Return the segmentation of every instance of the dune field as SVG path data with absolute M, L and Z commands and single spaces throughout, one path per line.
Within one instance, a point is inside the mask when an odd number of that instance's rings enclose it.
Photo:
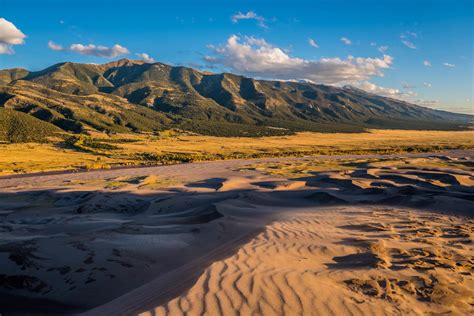
M 474 315 L 474 191 L 473 0 L 325 1 L 150 1 L 140 0 L 48 1 L 0 0 L 0 316 L 461 316 Z
M 96 171 L 79 173 L 11 176 L 0 178 L 0 267 L 0 313 L 7 315 L 219 315 L 466 315 L 474 313 L 473 245 L 474 223 L 471 212 L 474 208 L 474 152 L 465 150 L 433 154 L 371 155 L 233 160 L 176 165 Z

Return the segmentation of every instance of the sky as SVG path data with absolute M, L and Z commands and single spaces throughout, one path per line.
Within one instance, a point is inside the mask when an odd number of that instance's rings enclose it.
M 0 69 L 21 67 L 35 72 L 59 62 L 102 63 L 124 58 L 186 66 L 214 72 L 230 72 L 258 78 L 281 80 L 298 80 L 339 86 L 350 85 L 372 92 L 434 108 L 456 112 L 474 114 L 473 86 L 474 0 L 370 0 L 353 1 L 331 0 L 259 0 L 168 1 L 122 0 L 0 0 Z

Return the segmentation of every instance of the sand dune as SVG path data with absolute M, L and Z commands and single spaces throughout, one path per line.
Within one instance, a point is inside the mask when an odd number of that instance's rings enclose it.
M 89 315 L 181 315 L 221 314 L 266 315 L 381 315 L 446 313 L 467 314 L 474 312 L 473 246 L 474 175 L 471 158 L 438 156 L 418 158 L 402 157 L 390 162 L 387 157 L 373 157 L 345 162 L 351 168 L 312 171 L 312 166 L 320 164 L 316 158 L 259 160 L 260 167 L 249 166 L 250 162 L 232 161 L 85 173 L 0 179 L 0 307 L 0 312 L 17 315 L 85 313 Z M 291 171 L 289 175 L 273 174 L 272 170 L 282 171 L 285 167 Z
M 445 235 L 430 234 L 431 229 L 447 233 L 452 225 L 445 223 L 446 217 L 409 210 L 356 208 L 350 210 L 335 208 L 293 214 L 270 225 L 259 235 L 230 258 L 215 262 L 207 269 L 189 291 L 165 304 L 141 315 L 204 315 L 231 315 L 235 314 L 250 315 L 377 315 L 442 313 L 446 312 L 463 313 L 472 310 L 473 279 L 462 275 L 471 272 L 473 262 L 466 250 L 460 251 L 453 244 L 469 242 L 469 238 L 457 236 L 454 240 Z M 422 237 L 411 238 L 406 235 L 408 231 L 422 228 L 429 230 Z M 459 229 L 469 229 L 469 225 L 458 222 Z M 417 220 L 427 220 L 431 221 L 428 227 Z M 431 242 L 437 247 L 425 247 Z M 350 225 L 338 226 L 342 223 L 353 223 Z

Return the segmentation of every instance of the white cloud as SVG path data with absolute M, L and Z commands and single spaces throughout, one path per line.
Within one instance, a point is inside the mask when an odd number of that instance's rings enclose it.
M 376 46 L 378 45 L 374 42 L 372 42 L 371 41 L 370 46 Z
M 24 44 L 24 40 L 27 36 L 24 34 L 12 23 L 3 18 L 0 18 L 0 43 L 2 44 L 13 45 L 17 45 Z
M 93 44 L 86 45 L 80 44 L 72 44 L 69 48 L 69 50 L 80 54 L 93 56 L 110 58 L 114 58 L 118 56 L 130 53 L 127 48 L 117 44 L 112 47 L 101 46 L 97 46 Z
M 448 63 L 443 63 L 443 65 L 447 67 L 453 68 L 456 66 L 454 64 Z
M 417 48 L 415 44 L 414 43 L 410 41 L 405 38 L 401 37 L 401 42 L 406 46 L 411 49 L 415 49 Z
M 13 54 L 14 50 L 12 49 L 12 45 L 19 45 L 24 44 L 24 40 L 27 36 L 23 33 L 12 23 L 3 18 L 0 18 L 0 54 Z
M 352 41 L 346 37 L 342 37 L 341 39 L 340 37 L 341 42 L 342 42 L 346 45 L 351 45 L 352 43 Z
M 399 89 L 383 87 L 377 85 L 367 81 L 363 81 L 363 82 L 356 83 L 354 86 L 358 88 L 366 91 L 372 93 L 384 96 L 400 98 L 403 94 Z
M 316 48 L 320 48 L 319 47 L 315 40 L 310 38 L 308 40 L 308 44 L 312 47 Z
M 2 44 L 0 44 L 0 54 L 7 54 L 9 55 L 14 54 L 14 50 L 12 49 L 10 45 Z
M 432 86 L 432 84 L 431 83 L 423 82 L 423 85 L 426 87 L 431 88 Z
M 405 100 L 409 102 L 412 98 L 417 96 L 417 93 L 411 90 L 404 91 L 394 88 L 382 87 L 368 81 L 363 81 L 354 84 L 353 86 L 371 93 L 387 97 L 400 99 Z
M 414 91 L 410 91 L 412 90 L 408 91 L 402 92 L 402 97 L 400 98 L 405 99 L 411 97 L 416 97 L 418 94 Z
M 417 38 L 417 34 L 412 32 L 405 32 L 405 33 L 400 35 L 400 39 L 402 43 L 406 46 L 411 49 L 415 49 L 417 48 L 415 44 L 413 43 L 412 39 L 416 39 Z
M 209 66 L 221 65 L 235 72 L 250 76 L 286 80 L 298 80 L 302 79 L 320 83 L 333 84 L 341 84 L 362 81 L 374 76 L 383 77 L 383 69 L 389 69 L 393 61 L 391 56 L 385 55 L 381 58 L 365 58 L 349 56 L 345 59 L 337 58 L 324 58 L 317 60 L 307 60 L 290 56 L 280 48 L 274 46 L 261 39 L 246 36 L 242 41 L 237 35 L 231 35 L 224 46 L 211 46 L 214 54 L 204 57 Z
M 430 61 L 426 60 L 424 60 L 423 63 L 423 65 L 427 67 L 431 67 L 432 65 Z
M 55 43 L 52 41 L 48 41 L 48 48 L 52 49 L 50 50 L 58 51 L 62 51 L 64 50 L 63 46 L 60 45 Z
M 147 53 L 136 53 L 136 56 L 140 57 L 141 59 L 147 63 L 153 63 L 155 62 L 154 58 L 150 57 Z
M 265 23 L 265 18 L 262 16 L 257 15 L 256 13 L 252 11 L 248 11 L 246 14 L 239 12 L 231 16 L 231 19 L 233 23 L 237 23 L 241 20 L 253 20 L 257 21 L 257 25 L 263 28 L 267 28 L 267 26 Z
M 48 47 L 53 50 L 58 51 L 69 51 L 85 55 L 101 57 L 109 58 L 113 58 L 130 53 L 128 49 L 122 46 L 117 44 L 112 47 L 101 46 L 101 45 L 97 46 L 93 44 L 86 45 L 80 44 L 73 44 L 66 48 L 61 45 L 55 43 L 51 41 L 48 42 Z
M 388 50 L 388 46 L 380 46 L 379 48 L 378 46 L 378 51 L 382 53 L 384 53 Z

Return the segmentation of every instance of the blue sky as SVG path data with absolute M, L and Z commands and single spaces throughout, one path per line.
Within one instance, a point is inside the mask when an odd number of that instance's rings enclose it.
M 255 1 L 236 0 L 206 1 L 134 1 L 0 0 L 0 39 L 0 68 L 23 67 L 32 70 L 39 70 L 57 62 L 69 61 L 89 63 L 101 63 L 122 58 L 153 60 L 176 65 L 185 65 L 216 72 L 227 71 L 262 78 L 289 80 L 310 80 L 315 82 L 338 85 L 351 84 L 367 90 L 435 108 L 474 114 L 473 87 L 473 38 L 474 18 L 473 1 L 406 0 L 366 1 L 283 1 L 279 0 Z

